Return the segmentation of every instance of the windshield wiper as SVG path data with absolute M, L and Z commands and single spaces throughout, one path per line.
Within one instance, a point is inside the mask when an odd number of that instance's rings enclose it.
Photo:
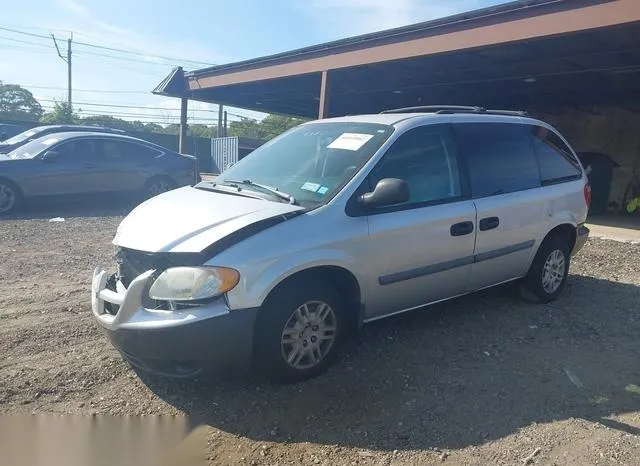
M 227 186 L 221 184 L 217 186 L 215 183 L 211 183 L 201 182 L 195 186 L 196 189 L 200 189 L 217 192 L 225 194 L 238 195 L 243 197 L 247 197 L 256 199 L 260 199 L 264 200 L 264 198 L 256 193 L 249 195 L 250 191 L 243 191 L 237 186 L 233 185 Z
M 295 198 L 290 194 L 268 186 L 257 183 L 255 183 L 248 179 L 244 180 L 230 180 L 224 179 L 222 183 L 234 186 L 243 185 L 253 186 L 262 189 L 282 199 L 286 200 L 290 204 L 296 204 Z

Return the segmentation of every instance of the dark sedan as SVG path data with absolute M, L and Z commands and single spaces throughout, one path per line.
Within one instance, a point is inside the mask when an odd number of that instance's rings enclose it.
M 88 132 L 68 132 L 51 134 L 32 141 L 6 155 L 0 155 L 0 215 L 15 211 L 24 200 L 31 198 L 57 198 L 62 197 L 75 198 L 89 194 L 123 194 L 146 198 L 182 186 L 195 184 L 199 178 L 196 158 L 176 153 L 167 149 L 133 137 L 113 134 Z
M 3 141 L 0 141 L 0 154 L 6 154 L 34 140 L 49 134 L 67 132 L 87 132 L 87 131 L 104 133 L 119 134 L 126 134 L 125 131 L 105 127 L 101 127 L 74 125 L 47 125 L 32 128 Z

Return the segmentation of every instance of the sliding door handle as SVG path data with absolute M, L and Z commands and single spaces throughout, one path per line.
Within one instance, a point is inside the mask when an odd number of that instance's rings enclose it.
M 485 231 L 497 228 L 499 225 L 499 218 L 497 217 L 487 217 L 489 218 L 484 218 L 479 221 L 479 227 L 480 231 Z
M 469 234 L 474 231 L 474 224 L 470 221 L 463 222 L 457 223 L 451 226 L 450 231 L 451 236 L 461 236 Z

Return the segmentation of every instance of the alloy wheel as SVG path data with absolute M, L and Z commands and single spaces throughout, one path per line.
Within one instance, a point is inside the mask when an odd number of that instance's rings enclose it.
M 542 280 L 542 285 L 545 292 L 551 294 L 555 292 L 561 285 L 565 275 L 566 267 L 566 262 L 565 257 L 562 251 L 555 249 L 548 256 L 543 267 Z
M 8 185 L 4 184 L 0 184 L 0 213 L 8 212 L 15 206 L 16 200 L 16 194 L 12 187 Z
M 289 366 L 299 370 L 309 369 L 319 364 L 328 354 L 336 339 L 337 321 L 334 311 L 328 304 L 320 301 L 312 301 L 304 304 L 297 308 L 288 320 L 281 335 L 281 346 L 282 356 Z

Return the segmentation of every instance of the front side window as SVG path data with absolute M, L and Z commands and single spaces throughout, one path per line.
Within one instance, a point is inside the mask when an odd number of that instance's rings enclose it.
M 87 139 L 78 139 L 63 143 L 53 149 L 60 154 L 60 160 L 66 163 L 78 163 L 95 161 L 97 158 L 95 145 L 94 141 Z
M 525 127 L 519 124 L 499 123 L 461 123 L 455 125 L 455 129 L 460 152 L 464 157 L 468 166 L 472 197 L 477 198 L 525 190 L 540 187 L 540 179 L 538 167 L 531 141 Z
M 378 124 L 339 122 L 317 122 L 299 126 L 270 141 L 222 172 L 216 179 L 216 183 L 223 185 L 238 181 L 265 185 L 291 195 L 301 204 L 311 206 L 323 203 L 334 195 L 348 182 L 379 148 L 394 130 L 391 126 Z M 244 184 L 241 189 L 266 194 L 254 185 Z
M 579 164 L 567 146 L 558 135 L 546 128 L 539 126 L 531 126 L 531 132 L 534 148 L 540 171 L 541 180 L 543 184 L 551 184 L 559 182 L 574 180 L 581 178 L 582 174 Z
M 371 190 L 383 178 L 396 178 L 406 181 L 409 188 L 410 198 L 407 204 L 416 204 L 441 201 L 462 196 L 457 157 L 453 148 L 448 127 L 441 125 L 430 125 L 415 128 L 400 136 L 387 152 L 370 174 L 370 183 Z

